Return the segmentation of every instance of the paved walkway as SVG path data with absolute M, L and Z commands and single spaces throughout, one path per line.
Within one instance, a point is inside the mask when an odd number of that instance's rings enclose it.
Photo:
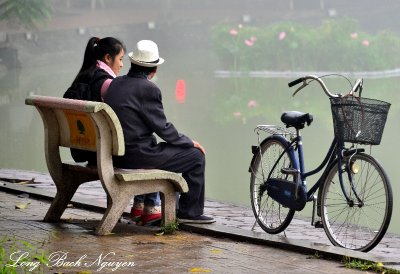
M 185 230 L 191 230 L 208 236 L 197 236 L 202 240 L 221 243 L 219 238 L 210 240 L 210 235 L 217 235 L 232 239 L 243 240 L 250 242 L 264 243 L 268 246 L 279 247 L 296 250 L 301 253 L 314 254 L 327 254 L 339 257 L 345 255 L 352 257 L 376 261 L 382 261 L 389 267 L 399 269 L 400 259 L 400 238 L 396 235 L 387 234 L 379 245 L 369 253 L 352 252 L 331 246 L 322 230 L 312 228 L 307 220 L 295 219 L 286 231 L 286 235 L 268 235 L 257 226 L 254 231 L 251 231 L 254 223 L 254 216 L 250 209 L 245 207 L 207 200 L 205 209 L 206 213 L 215 217 L 217 221 L 215 225 L 184 227 Z M 15 170 L 0 169 L 0 178 L 10 181 L 14 180 L 14 183 L 2 183 L 0 188 L 6 189 L 19 188 L 31 193 L 31 197 L 38 196 L 42 197 L 54 195 L 54 185 L 48 174 Z M 73 231 L 80 231 L 75 237 L 93 237 L 75 226 L 93 227 L 93 219 L 100 219 L 100 215 L 84 210 L 74 209 L 68 209 L 68 211 L 62 218 L 68 222 L 55 227 L 60 230 L 66 229 L 69 233 L 71 222 L 74 226 L 69 237 L 75 238 Z M 98 182 L 91 182 L 80 187 L 75 197 L 76 206 L 100 208 L 105 206 L 105 194 Z M 49 225 L 39 222 L 47 211 L 47 206 L 42 206 L 40 212 L 16 217 L 22 224 L 42 228 Z M 124 233 L 140 233 L 144 233 L 150 237 L 153 232 L 134 225 L 130 225 L 117 229 L 116 234 L 122 229 Z M 201 254 L 205 254 L 207 249 L 210 256 L 214 256 L 213 250 L 225 245 L 225 249 L 230 250 L 229 245 L 236 242 L 222 241 L 221 246 L 201 244 Z M 0 225 L 0 230 L 10 230 L 14 225 L 15 220 L 1 212 Z M 0 198 L 1 202 L 10 199 L 11 204 L 1 205 L 0 211 L 4 211 L 4 206 L 13 209 L 16 202 L 9 194 L 4 194 L 0 194 L 8 196 Z M 227 273 L 226 271 L 220 272 L 219 265 L 211 264 L 207 261 L 207 267 L 213 269 L 212 273 Z M 251 267 L 242 269 L 234 264 L 237 268 L 231 273 L 248 272 L 255 273 Z M 33 210 L 37 201 L 23 196 L 21 197 L 30 203 L 27 210 Z M 243 244 L 248 252 L 246 256 L 251 256 L 253 245 Z M 48 228 L 39 230 L 39 236 L 44 238 Z M 183 238 L 196 235 L 180 232 Z M 152 238 L 151 243 L 156 242 L 161 238 Z M 102 237 L 95 240 L 100 246 Z M 10 215 L 24 211 L 11 211 Z M 311 271 L 302 268 L 302 273 Z M 31 239 L 36 239 L 36 231 Z M 283 252 L 274 250 L 272 254 Z M 26 221 L 26 216 L 33 216 Z M 233 260 L 236 255 L 231 254 Z M 118 239 L 123 241 L 123 237 Z M 265 263 L 264 268 L 269 263 Z M 275 272 L 280 271 L 271 269 Z M 57 241 L 57 245 L 61 244 Z M 178 272 L 182 272 L 181 268 Z
M 9 240 L 5 245 L 6 251 L 10 251 L 14 248 L 14 254 L 9 258 L 15 261 L 19 258 L 25 258 L 24 265 L 17 266 L 17 273 L 23 273 L 23 269 L 30 273 L 94 273 L 300 273 L 360 273 L 360 271 L 349 269 L 345 269 L 339 261 L 331 260 L 325 260 L 317 256 L 307 255 L 266 246 L 240 242 L 181 231 L 173 235 L 156 236 L 155 228 L 143 227 L 121 223 L 113 230 L 115 234 L 99 237 L 92 234 L 93 228 L 102 215 L 86 210 L 69 208 L 63 216 L 64 222 L 55 224 L 43 223 L 42 218 L 49 206 L 48 202 L 29 198 L 23 195 L 18 196 L 0 191 L 0 234 L 9 236 Z M 49 258 L 49 263 L 39 263 L 32 259 L 36 255 L 40 256 L 44 250 Z M 16 209 L 15 206 L 30 203 L 25 209 Z M 31 243 L 23 245 L 21 241 Z

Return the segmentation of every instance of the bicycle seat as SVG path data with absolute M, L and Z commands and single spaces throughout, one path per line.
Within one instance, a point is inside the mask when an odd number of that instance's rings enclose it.
M 313 119 L 312 115 L 308 113 L 304 113 L 297 111 L 288 111 L 283 113 L 281 117 L 281 121 L 285 124 L 287 128 L 292 127 L 293 127 L 298 130 L 304 128 L 306 122 L 308 126 L 312 123 Z

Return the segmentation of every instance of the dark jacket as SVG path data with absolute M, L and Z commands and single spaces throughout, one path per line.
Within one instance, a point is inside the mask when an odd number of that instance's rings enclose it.
M 113 77 L 104 70 L 100 68 L 96 68 L 94 71 L 80 75 L 78 77 L 71 86 L 66 92 L 63 97 L 65 98 L 78 99 L 92 101 L 102 102 L 101 93 L 101 88 L 103 84 L 106 79 L 113 79 Z M 97 165 L 97 157 L 95 152 L 93 152 L 77 149 L 71 148 L 71 155 L 75 162 L 87 162 L 91 165 Z M 79 93 L 78 97 L 77 95 L 73 93 Z
M 125 140 L 125 155 L 120 157 L 114 157 L 114 165 L 123 168 L 154 168 L 166 162 L 171 157 L 178 153 L 181 147 L 193 147 L 193 143 L 191 139 L 184 135 L 178 132 L 174 125 L 167 121 L 164 111 L 162 101 L 162 97 L 160 89 L 143 74 L 130 72 L 125 76 L 114 78 L 103 101 L 112 107 L 118 117 L 122 126 Z M 165 141 L 157 143 L 155 134 Z

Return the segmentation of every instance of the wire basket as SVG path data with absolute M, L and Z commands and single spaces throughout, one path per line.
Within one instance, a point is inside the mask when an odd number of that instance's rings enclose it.
M 333 119 L 334 131 L 335 136 L 338 140 L 346 142 L 374 145 L 378 145 L 380 144 L 388 113 L 390 107 L 390 103 L 378 100 L 366 98 L 362 98 L 353 96 L 343 96 L 345 97 L 333 98 L 330 99 Z

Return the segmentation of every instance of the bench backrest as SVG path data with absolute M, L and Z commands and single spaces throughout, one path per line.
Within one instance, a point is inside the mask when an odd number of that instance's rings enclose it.
M 107 104 L 99 102 L 86 101 L 45 96 L 40 96 L 36 95 L 27 98 L 24 102 L 28 105 L 32 105 L 36 107 L 40 113 L 45 127 L 46 142 L 50 141 L 55 145 L 72 148 L 76 148 L 91 151 L 99 151 L 100 139 L 105 138 L 110 140 L 101 140 L 104 142 L 111 142 L 111 153 L 114 155 L 123 155 L 125 151 L 124 138 L 122 129 L 119 120 L 115 113 Z

